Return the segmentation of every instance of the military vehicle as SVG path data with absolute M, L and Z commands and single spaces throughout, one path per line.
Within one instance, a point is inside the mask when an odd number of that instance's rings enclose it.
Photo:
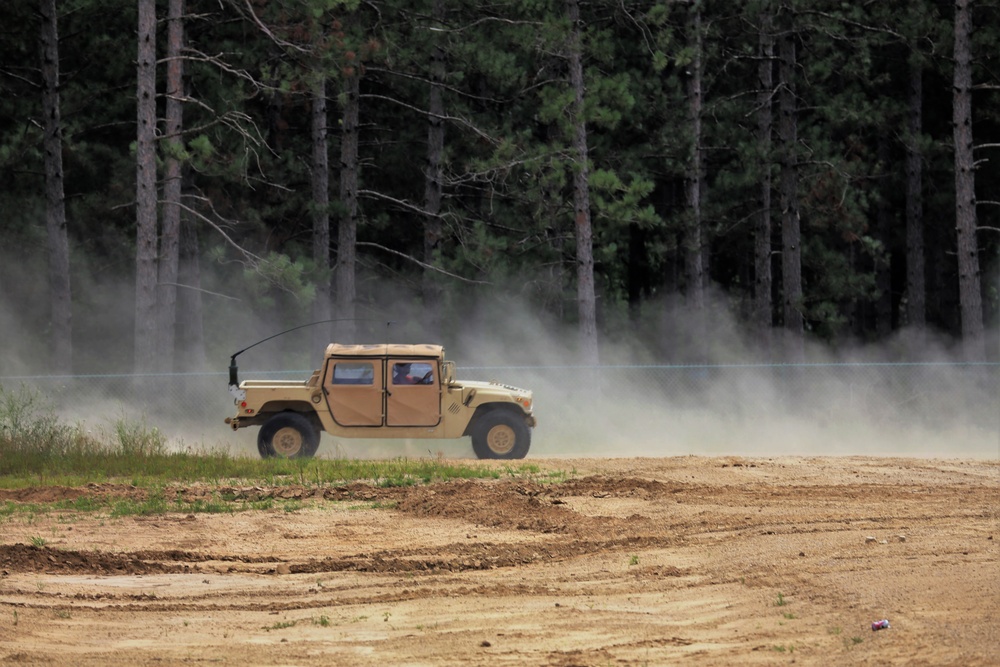
M 470 436 L 474 454 L 481 459 L 521 459 L 527 455 L 535 421 L 531 391 L 491 381 L 459 381 L 455 376 L 455 363 L 446 359 L 442 345 L 422 344 L 389 344 L 361 345 L 329 344 L 322 365 L 303 381 L 239 380 L 234 356 L 230 363 L 230 389 L 238 414 L 224 419 L 234 430 L 259 425 L 257 444 L 261 457 L 310 458 L 316 454 L 324 431 L 337 438 L 414 439 L 455 439 Z

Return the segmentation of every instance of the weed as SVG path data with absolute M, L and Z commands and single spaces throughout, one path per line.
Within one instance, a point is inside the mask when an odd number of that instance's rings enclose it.
M 318 625 L 322 627 L 329 627 L 331 624 L 329 617 L 322 615 L 317 618 L 313 618 L 311 622 L 315 625 Z
M 110 514 L 112 518 L 118 518 L 128 516 L 143 516 L 163 514 L 170 509 L 161 491 L 153 493 L 144 500 L 123 499 L 113 503 Z
M 638 565 L 639 561 L 639 556 L 637 555 L 631 555 L 630 559 L 629 560 L 629 566 L 633 566 Z
M 263 629 L 267 631 L 274 630 L 284 629 L 295 626 L 298 622 L 293 620 L 291 621 L 287 621 L 277 622 L 271 626 L 265 626 Z
M 194 513 L 233 513 L 233 506 L 220 501 L 207 501 L 198 499 L 190 503 L 186 507 L 186 511 Z
M 775 606 L 784 606 L 788 604 L 783 594 L 779 592 L 777 598 L 777 602 L 776 600 Z
M 248 502 L 245 506 L 247 510 L 268 510 L 273 509 L 274 505 L 274 500 L 269 498 L 261 500 Z
M 55 616 L 60 619 L 71 619 L 71 612 L 64 610 L 58 610 L 55 612 Z
M 38 536 L 34 536 L 30 538 L 30 540 L 32 545 L 39 548 L 43 547 L 47 544 L 47 540 L 45 538 Z
M 782 614 L 784 618 L 790 620 L 796 619 L 796 617 L 793 613 L 787 612 L 786 612 Z
M 149 428 L 146 424 L 144 419 L 139 421 L 132 420 L 123 415 L 112 424 L 112 434 L 119 453 L 127 457 L 134 456 L 147 456 L 164 455 L 166 448 L 166 439 L 156 427 Z
M 394 509 L 398 507 L 398 501 L 392 500 L 390 501 L 372 501 L 372 502 L 349 506 L 347 510 L 382 509 Z

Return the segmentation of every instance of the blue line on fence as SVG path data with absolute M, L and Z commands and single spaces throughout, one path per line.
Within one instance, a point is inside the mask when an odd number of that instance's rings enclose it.
M 1000 362 L 842 362 L 816 363 L 683 364 L 605 365 L 487 366 L 458 366 L 457 371 L 504 371 L 591 370 L 700 370 L 723 369 L 777 369 L 818 368 L 929 367 L 957 367 L 967 368 L 971 367 L 1000 369 Z M 227 371 L 208 372 L 118 374 L 40 375 L 0 376 L 0 384 L 7 381 L 102 379 L 115 379 L 144 377 L 161 378 L 208 377 L 226 377 Z M 268 375 L 311 374 L 314 370 L 257 371 L 248 369 L 241 372 L 244 377 L 256 375 Z

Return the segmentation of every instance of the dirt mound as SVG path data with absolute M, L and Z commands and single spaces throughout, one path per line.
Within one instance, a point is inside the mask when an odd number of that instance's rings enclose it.
M 96 551 L 80 551 L 64 550 L 21 544 L 0 545 L 0 568 L 8 574 L 12 572 L 34 572 L 55 574 L 78 573 L 87 573 L 107 575 L 165 573 L 186 571 L 185 566 L 165 564 L 154 558 L 151 562 L 131 554 L 113 554 Z
M 501 527 L 544 533 L 566 533 L 578 518 L 568 508 L 553 503 L 554 499 L 539 485 L 520 482 L 483 483 L 477 482 L 454 482 L 410 489 L 399 501 L 397 509 L 407 514 L 420 517 L 447 518 L 461 519 L 475 526 Z

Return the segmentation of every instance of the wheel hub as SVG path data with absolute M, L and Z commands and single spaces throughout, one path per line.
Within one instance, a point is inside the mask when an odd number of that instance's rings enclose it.
M 486 436 L 487 444 L 491 451 L 499 455 L 507 454 L 514 449 L 516 440 L 516 436 L 512 427 L 502 424 L 493 427 Z
M 272 441 L 272 446 L 276 454 L 285 457 L 291 457 L 297 454 L 301 451 L 303 444 L 302 434 L 297 429 L 290 427 L 283 427 L 274 434 Z

